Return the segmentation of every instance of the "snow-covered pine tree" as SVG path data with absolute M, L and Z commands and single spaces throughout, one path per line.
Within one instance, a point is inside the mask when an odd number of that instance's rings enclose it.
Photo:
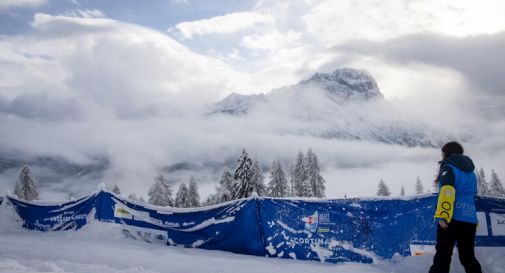
M 145 201 L 143 197 L 144 196 L 140 196 L 138 199 L 139 202 L 145 203 Z
M 402 186 L 400 192 L 400 196 L 405 196 L 405 190 L 404 186 Z
M 213 205 L 218 203 L 217 193 L 213 193 L 211 194 L 202 202 L 202 206 L 208 206 Z
M 180 185 L 178 190 L 176 194 L 175 201 L 175 206 L 181 208 L 185 208 L 190 207 L 191 203 L 190 204 L 189 191 L 185 183 L 183 181 Z
M 148 196 L 149 197 L 148 202 L 151 204 L 159 206 L 173 206 L 174 202 L 172 198 L 172 192 L 169 184 L 162 174 L 155 177 L 155 181 L 153 186 L 149 189 Z
M 391 194 L 389 189 L 383 180 L 382 178 L 379 183 L 377 192 L 377 196 L 390 196 Z
M 490 190 L 492 195 L 498 197 L 505 197 L 505 190 L 498 176 L 494 170 L 492 170 L 492 175 L 490 185 Z
M 288 195 L 288 185 L 286 177 L 279 160 L 275 160 L 272 165 L 272 167 L 271 178 L 268 184 L 268 190 L 269 196 L 274 197 L 287 197 Z
M 138 201 L 137 197 L 135 193 L 131 193 L 128 195 L 128 199 L 135 201 Z
M 256 192 L 258 196 L 268 196 L 268 192 L 266 187 L 264 183 L 264 176 L 261 169 L 260 164 L 257 159 L 255 159 L 251 169 L 252 170 L 252 174 L 250 186 L 250 189 L 248 190 L 249 194 L 247 197 L 251 196 L 252 192 Z
M 201 206 L 209 206 L 213 205 L 218 204 L 217 199 L 217 193 L 213 193 L 209 195 L 208 195 L 206 199 L 205 199 L 201 202 Z
M 306 179 L 306 173 L 304 163 L 305 162 L 304 155 L 301 150 L 299 152 L 296 159 L 293 171 L 293 175 L 294 195 L 292 196 L 303 197 L 306 195 L 307 188 L 303 186 Z
M 478 195 L 490 195 L 490 191 L 489 186 L 486 180 L 485 179 L 485 174 L 483 168 L 479 168 L 481 169 L 478 171 L 476 176 L 477 180 L 478 191 Z
M 121 194 L 119 187 L 116 185 L 118 184 L 114 185 L 113 190 L 112 188 L 112 192 L 119 195 L 120 194 Z
M 419 177 L 417 177 L 415 186 L 415 190 L 416 194 L 423 194 L 424 190 L 424 188 L 421 181 Z
M 200 197 L 198 191 L 198 187 L 194 178 L 195 177 L 191 177 L 189 183 L 188 191 L 189 199 L 189 207 L 199 207 L 200 205 Z
M 206 205 L 211 205 L 226 202 L 232 200 L 232 194 L 234 183 L 233 175 L 232 175 L 227 167 L 225 167 L 222 172 L 221 176 L 218 182 L 218 186 L 216 188 L 216 193 L 210 194 L 203 204 Z
M 325 197 L 325 182 L 324 178 L 320 174 L 320 170 L 317 155 L 313 152 L 311 148 L 307 152 L 305 167 L 305 171 L 306 177 L 304 183 L 305 192 L 305 196 L 310 197 L 316 197 L 321 198 Z M 306 190 L 307 185 L 310 190 Z
M 39 200 L 39 194 L 37 188 L 37 183 L 35 179 L 34 179 L 28 166 L 24 165 L 21 171 L 17 182 L 15 186 L 14 193 L 18 198 L 29 201 L 35 200 Z
M 294 166 L 290 166 L 289 171 L 289 181 L 288 196 L 291 197 L 295 197 L 295 189 L 294 182 L 295 184 L 294 171 Z
M 244 149 L 241 155 L 238 160 L 238 165 L 234 172 L 233 177 L 234 180 L 232 194 L 232 199 L 236 199 L 249 197 L 252 192 L 251 189 L 251 180 L 254 173 L 252 169 L 253 165 L 253 162 Z

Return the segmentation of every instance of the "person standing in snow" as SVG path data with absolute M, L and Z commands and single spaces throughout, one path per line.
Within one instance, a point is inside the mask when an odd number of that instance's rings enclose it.
M 436 181 L 438 185 L 439 192 L 435 218 L 438 222 L 437 229 L 436 253 L 433 260 L 433 264 L 428 273 L 448 273 L 450 269 L 451 258 L 455 242 L 457 242 L 459 257 L 461 263 L 465 269 L 466 273 L 482 273 L 481 267 L 475 256 L 474 249 L 474 243 L 476 234 L 477 220 L 474 198 L 477 192 L 477 185 L 476 176 L 474 172 L 475 167 L 471 159 L 467 156 L 463 155 L 464 149 L 458 142 L 449 142 L 442 147 L 442 161 L 439 162 L 440 168 L 438 176 Z

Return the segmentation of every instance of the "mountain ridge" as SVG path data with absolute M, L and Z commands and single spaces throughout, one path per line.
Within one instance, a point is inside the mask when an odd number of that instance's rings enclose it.
M 260 113 L 272 120 L 279 116 L 299 122 L 304 129 L 297 131 L 287 127 L 285 131 L 296 135 L 307 134 L 328 139 L 361 140 L 402 145 L 410 147 L 436 147 L 449 138 L 447 133 L 431 127 L 418 120 L 410 119 L 402 113 L 398 113 L 385 99 L 376 81 L 368 71 L 349 68 L 339 68 L 330 73 L 315 73 L 307 79 L 290 86 L 275 89 L 265 94 L 242 95 L 237 93 L 233 93 L 212 105 L 210 115 L 222 115 L 234 117 L 245 121 L 256 114 Z M 311 122 L 319 123 L 316 129 Z

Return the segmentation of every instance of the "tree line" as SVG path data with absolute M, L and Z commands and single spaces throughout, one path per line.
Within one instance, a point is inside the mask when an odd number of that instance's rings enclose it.
M 267 186 L 264 182 L 265 178 L 263 174 L 259 163 L 257 159 L 252 159 L 244 149 L 238 160 L 238 164 L 233 173 L 226 167 L 222 172 L 215 193 L 211 194 L 204 203 L 208 205 L 216 204 L 242 198 L 246 198 L 253 195 L 278 198 L 287 197 L 316 197 L 321 198 L 325 197 L 325 180 L 321 175 L 317 156 L 310 147 L 305 155 L 302 151 L 299 151 L 294 165 L 289 172 L 289 181 L 279 159 L 273 161 L 271 171 Z
M 391 196 L 391 192 L 389 188 L 382 178 L 380 180 L 376 194 L 378 196 Z M 425 193 L 429 193 L 430 191 L 424 192 L 424 187 L 419 177 L 416 178 L 415 187 L 415 194 L 417 195 Z M 405 191 L 405 187 L 402 185 L 400 189 L 399 196 L 405 196 L 406 192 Z
M 483 168 L 481 168 L 476 172 L 477 184 L 477 194 L 482 196 L 501 197 L 505 197 L 505 190 L 501 181 L 495 171 L 491 169 L 491 180 L 488 182 Z M 391 192 L 386 184 L 382 178 L 379 183 L 376 195 L 379 196 L 391 196 Z M 415 185 L 415 194 L 420 194 L 424 193 L 424 188 L 420 179 L 417 177 Z M 400 190 L 400 196 L 405 196 L 405 189 L 403 185 Z
M 321 198 L 325 197 L 325 180 L 321 175 L 317 155 L 309 148 L 306 154 L 299 151 L 294 164 L 290 169 L 287 177 L 280 160 L 274 160 L 267 185 L 265 185 L 263 172 L 257 159 L 252 159 L 244 149 L 237 161 L 237 166 L 232 173 L 228 168 L 224 168 L 215 191 L 205 201 L 201 202 L 196 181 L 192 176 L 187 183 L 182 182 L 174 197 L 169 181 L 161 174 L 156 176 L 153 184 L 148 193 L 148 203 L 159 206 L 183 207 L 197 207 L 201 205 L 211 205 L 242 198 L 246 198 L 255 195 L 269 197 L 312 197 Z M 29 201 L 40 199 L 37 184 L 28 166 L 24 165 L 20 172 L 18 179 L 15 185 L 14 193 L 18 198 Z M 501 181 L 495 171 L 491 169 L 491 180 L 487 182 L 484 169 L 480 168 L 476 173 L 478 189 L 478 195 L 501 197 L 505 197 L 505 190 Z M 391 190 L 381 178 L 377 190 L 377 196 L 391 196 Z M 415 194 L 424 194 L 424 188 L 418 176 L 415 183 Z M 145 202 L 142 196 L 137 197 L 136 193 L 130 193 L 127 198 L 141 202 Z M 111 191 L 117 194 L 121 194 L 119 187 L 115 184 Z M 402 185 L 399 195 L 405 196 L 405 189 Z

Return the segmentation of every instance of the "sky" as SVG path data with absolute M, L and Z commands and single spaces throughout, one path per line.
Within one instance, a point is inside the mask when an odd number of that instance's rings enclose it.
M 402 184 L 411 189 L 419 175 L 428 187 L 440 153 L 435 149 L 395 147 L 374 143 L 353 143 L 298 137 L 288 140 L 274 133 L 266 118 L 239 125 L 226 121 L 220 123 L 204 119 L 205 106 L 220 100 L 232 92 L 243 94 L 267 93 L 274 89 L 295 84 L 317 72 L 330 72 L 340 67 L 364 68 L 375 78 L 386 99 L 399 110 L 418 120 L 457 133 L 479 165 L 505 174 L 504 108 L 505 64 L 505 1 L 482 1 L 397 0 L 383 1 L 286 1 L 280 0 L 230 1 L 157 0 L 147 1 L 109 1 L 1 0 L 0 8 L 0 149 L 3 153 L 62 157 L 76 163 L 88 163 L 98 156 L 105 155 L 111 159 L 111 167 L 104 179 L 116 182 L 127 191 L 146 193 L 152 178 L 163 166 L 181 161 L 223 161 L 246 148 L 266 164 L 278 156 L 288 164 L 298 151 L 312 147 L 321 159 L 330 197 L 369 195 L 374 193 L 379 179 L 383 178 L 397 192 Z M 200 180 L 202 195 L 210 193 L 215 185 L 215 178 L 202 176 Z M 3 177 L 0 186 L 9 187 L 11 178 Z M 91 189 L 90 182 L 74 191 L 81 192 Z

